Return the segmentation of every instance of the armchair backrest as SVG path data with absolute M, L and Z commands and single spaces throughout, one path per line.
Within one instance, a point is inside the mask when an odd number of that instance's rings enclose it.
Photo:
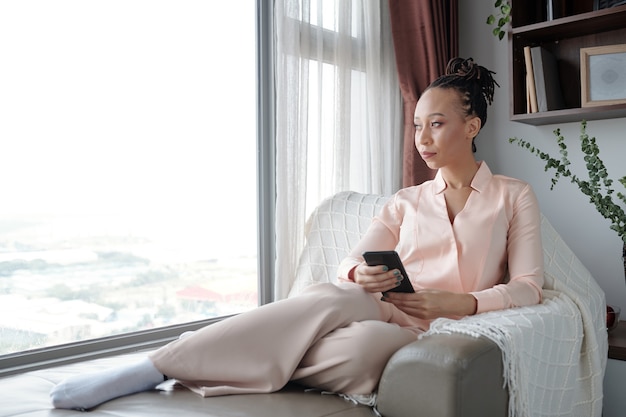
M 339 193 L 323 201 L 314 211 L 307 222 L 305 246 L 299 260 L 295 279 L 290 292 L 290 296 L 298 293 L 308 286 L 320 282 L 337 282 L 337 269 L 341 261 L 348 255 L 350 250 L 361 238 L 367 230 L 373 217 L 378 213 L 389 197 L 371 194 L 364 194 L 348 191 Z

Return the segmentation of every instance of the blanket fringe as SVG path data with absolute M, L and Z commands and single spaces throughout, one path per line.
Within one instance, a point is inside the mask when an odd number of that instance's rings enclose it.
M 383 417 L 376 407 L 377 403 L 377 393 L 365 394 L 360 395 L 356 394 L 350 394 L 338 393 L 330 391 L 320 391 L 314 388 L 304 390 L 306 391 L 304 392 L 319 391 L 321 395 L 335 395 L 340 397 L 345 400 L 350 402 L 356 405 L 362 405 L 370 407 L 377 417 Z

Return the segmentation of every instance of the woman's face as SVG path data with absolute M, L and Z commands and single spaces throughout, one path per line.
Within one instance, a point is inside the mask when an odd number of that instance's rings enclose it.
M 416 128 L 415 137 L 415 145 L 422 158 L 431 169 L 438 169 L 459 162 L 467 160 L 468 156 L 473 158 L 472 145 L 473 138 L 477 135 L 480 128 L 480 119 L 476 117 L 466 117 L 463 111 L 459 94 L 456 90 L 435 87 L 428 90 L 422 95 L 417 104 L 414 116 L 414 123 Z

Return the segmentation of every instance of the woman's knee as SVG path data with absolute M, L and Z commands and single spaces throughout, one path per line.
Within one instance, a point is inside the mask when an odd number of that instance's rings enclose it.
M 342 282 L 337 284 L 331 283 L 321 283 L 313 285 L 304 290 L 299 296 L 306 296 L 315 298 L 315 304 L 319 309 L 323 308 L 327 311 L 339 310 L 343 312 L 352 311 L 357 313 L 352 321 L 373 320 L 379 320 L 382 318 L 378 304 L 374 296 L 366 291 L 359 284 Z
M 349 296 L 360 297 L 368 294 L 363 288 L 363 287 L 355 283 L 349 282 L 344 282 L 334 283 L 326 282 L 324 283 L 317 283 L 304 289 L 299 295 L 309 295 L 313 294 L 318 295 L 345 297 Z
M 356 328 L 352 335 L 352 346 L 354 347 L 351 351 L 350 360 L 344 363 L 344 374 L 365 380 L 378 381 L 387 363 L 393 354 L 398 350 L 416 339 L 415 333 L 393 324 L 377 321 L 367 321 L 353 324 Z

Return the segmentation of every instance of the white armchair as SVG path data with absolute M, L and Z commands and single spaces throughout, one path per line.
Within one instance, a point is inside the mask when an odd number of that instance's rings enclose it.
M 438 319 L 421 339 L 401 349 L 390 359 L 379 386 L 378 409 L 385 417 L 425 415 L 431 417 L 472 416 L 507 416 L 542 415 L 601 416 L 602 384 L 607 354 L 604 294 L 595 281 L 545 218 L 542 216 L 542 238 L 546 271 L 543 302 L 539 305 L 481 314 L 459 320 Z M 342 192 L 324 201 L 313 213 L 307 225 L 306 243 L 290 295 L 299 293 L 303 288 L 318 282 L 335 282 L 338 265 L 366 231 L 373 217 L 388 198 L 384 196 Z

